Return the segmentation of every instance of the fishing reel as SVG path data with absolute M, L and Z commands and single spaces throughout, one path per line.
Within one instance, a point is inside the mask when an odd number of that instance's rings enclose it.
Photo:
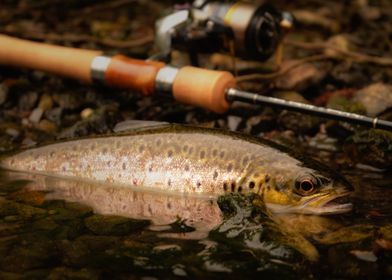
M 161 54 L 168 54 L 174 49 L 188 52 L 190 56 L 192 64 L 197 64 L 197 54 L 201 53 L 228 52 L 243 59 L 262 60 L 268 59 L 275 51 L 285 31 L 292 27 L 294 19 L 290 13 L 278 11 L 275 7 L 265 1 L 260 4 L 249 2 L 223 2 L 200 0 L 195 0 L 192 5 L 179 6 L 176 11 L 169 15 L 159 20 L 156 25 L 156 44 Z

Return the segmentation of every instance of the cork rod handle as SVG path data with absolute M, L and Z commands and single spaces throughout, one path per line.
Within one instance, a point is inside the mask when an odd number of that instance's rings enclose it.
M 102 55 L 102 51 L 78 49 L 41 43 L 15 38 L 5 35 L 0 35 L 0 64 L 5 65 L 43 71 L 78 80 L 88 83 L 92 83 L 91 66 L 94 59 L 98 56 Z M 139 91 L 145 95 L 153 94 L 156 74 L 164 64 L 159 62 L 150 62 L 128 58 L 124 56 L 118 55 L 113 57 L 105 72 L 104 78 L 104 82 L 110 86 Z
M 48 72 L 89 83 L 93 83 L 92 72 L 92 64 L 94 59 L 102 55 L 100 51 L 78 49 L 39 43 L 15 38 L 0 34 L 0 64 Z M 187 66 L 180 69 L 172 84 L 172 92 L 174 99 L 180 102 L 200 107 L 219 113 L 223 113 L 230 107 L 226 99 L 226 91 L 230 88 L 235 86 L 235 79 L 229 72 L 209 70 Z M 104 68 L 101 79 L 109 86 L 135 90 L 147 96 L 154 93 L 158 73 L 165 64 L 160 62 L 139 60 L 130 58 L 121 55 L 117 55 L 112 57 Z
M 90 67 L 92 61 L 96 56 L 101 54 L 101 51 L 77 49 L 52 45 L 14 38 L 9 36 L 0 34 L 0 64 L 37 70 L 48 72 L 90 83 L 91 79 Z

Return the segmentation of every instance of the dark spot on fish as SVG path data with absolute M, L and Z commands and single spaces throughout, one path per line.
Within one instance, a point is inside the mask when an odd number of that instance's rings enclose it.
M 250 182 L 249 183 L 249 188 L 252 189 L 255 187 L 255 183 L 256 182 L 252 181 Z
M 172 208 L 172 206 L 170 202 L 167 203 L 167 208 L 170 209 Z
M 173 156 L 173 152 L 174 151 L 170 150 L 168 152 L 168 157 L 172 157 Z
M 62 168 L 62 171 L 66 171 L 66 167 L 64 165 Z
M 223 184 L 223 188 L 225 192 L 226 191 L 228 190 L 228 185 L 225 181 Z
M 171 179 L 169 179 L 167 183 L 169 187 L 170 185 L 171 187 Z
M 55 154 L 54 150 L 53 152 L 52 150 L 49 155 L 51 157 L 53 157 Z
M 140 145 L 139 147 L 139 151 L 140 153 L 143 152 L 144 148 L 144 145 Z
M 188 164 L 186 165 L 185 166 L 185 171 L 189 171 L 190 168 Z
M 215 157 L 216 157 L 218 153 L 217 149 L 214 149 L 212 152 L 212 156 Z
M 153 170 L 152 166 L 149 166 L 149 172 L 152 172 Z
M 111 160 L 107 161 L 107 166 L 110 167 L 111 165 L 111 161 L 109 161 Z
M 266 174 L 265 177 L 265 182 L 268 183 L 269 182 L 271 178 L 270 175 Z
M 156 141 L 156 145 L 159 146 L 160 146 L 162 142 L 161 139 L 159 139 Z
M 126 170 L 126 165 L 125 161 L 122 165 L 122 169 L 125 170 Z
M 215 180 L 216 180 L 218 176 L 218 172 L 216 171 L 214 171 L 213 178 Z
M 103 154 L 104 153 L 107 153 L 108 149 L 106 147 L 102 149 Z
M 201 185 L 202 184 L 198 181 L 196 185 L 198 189 Z
M 223 159 L 225 155 L 225 152 L 223 151 L 221 151 L 219 156 L 220 156 L 221 159 Z
M 242 187 L 240 185 L 238 188 L 238 192 L 242 192 Z
M 77 145 L 73 145 L 72 150 L 74 151 L 78 151 L 78 146 Z
M 148 210 L 151 215 L 152 213 L 152 209 L 150 203 L 148 206 Z
M 193 147 L 190 147 L 188 151 L 188 153 L 190 156 L 193 152 Z
M 255 178 L 259 177 L 261 175 L 258 173 L 256 173 L 252 176 Z
M 227 168 L 227 172 L 231 172 L 233 168 L 233 164 L 231 163 L 230 163 Z
M 271 189 L 270 184 L 269 186 L 268 184 L 266 188 L 269 192 Z
M 235 190 L 236 184 L 237 183 L 233 182 L 231 184 L 231 191 L 234 192 Z
M 205 155 L 205 151 L 201 151 L 200 154 L 200 159 L 204 159 Z
M 135 179 L 133 179 L 132 182 L 133 185 L 137 186 L 137 180 Z
M 10 164 L 13 165 L 14 165 L 15 161 L 15 159 L 11 159 Z
M 183 151 L 186 152 L 188 151 L 188 145 L 186 145 L 183 147 Z
M 248 161 L 249 163 L 249 158 L 247 155 L 245 158 L 244 156 L 243 163 L 242 161 L 243 165 L 247 165 Z
M 274 186 L 275 191 L 279 191 L 279 190 L 278 186 Z

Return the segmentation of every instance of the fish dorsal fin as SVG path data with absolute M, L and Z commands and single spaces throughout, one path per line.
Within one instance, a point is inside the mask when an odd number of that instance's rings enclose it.
M 136 120 L 126 120 L 121 122 L 117 123 L 113 129 L 113 131 L 117 133 L 119 132 L 123 132 L 137 130 L 142 130 L 171 125 L 167 122 L 152 121 Z

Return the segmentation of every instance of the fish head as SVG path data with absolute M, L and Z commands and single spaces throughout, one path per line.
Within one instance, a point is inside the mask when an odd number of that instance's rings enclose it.
M 344 178 L 337 175 L 329 176 L 318 171 L 306 168 L 292 168 L 294 169 L 276 171 L 272 174 L 270 179 L 260 191 L 264 201 L 269 209 L 274 212 L 283 213 L 290 213 L 313 214 L 317 215 L 336 214 L 348 212 L 352 209 L 352 204 L 347 202 L 348 195 L 352 192 L 353 188 Z

